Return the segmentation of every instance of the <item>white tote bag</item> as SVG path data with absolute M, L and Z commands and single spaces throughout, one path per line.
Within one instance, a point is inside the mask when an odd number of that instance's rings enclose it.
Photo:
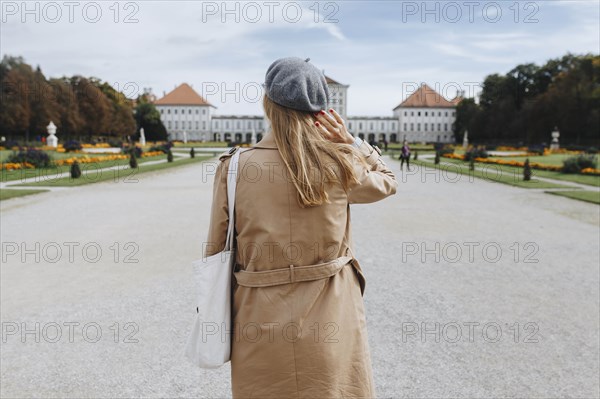
M 226 243 L 223 251 L 214 255 L 192 262 L 195 286 L 198 292 L 197 303 L 197 312 L 192 329 L 187 341 L 184 355 L 198 367 L 208 369 L 217 368 L 230 361 L 232 327 L 231 318 L 231 282 L 235 257 L 234 230 L 234 217 L 235 195 L 239 154 L 244 150 L 238 149 L 230 161 L 227 180 L 229 219 Z

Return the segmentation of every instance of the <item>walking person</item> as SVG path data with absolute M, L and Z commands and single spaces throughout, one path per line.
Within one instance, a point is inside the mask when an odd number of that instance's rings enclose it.
M 267 69 L 263 106 L 271 128 L 259 142 L 240 154 L 235 202 L 236 260 L 232 291 L 231 373 L 233 398 L 376 398 L 363 298 L 367 280 L 354 254 L 350 225 L 350 204 L 373 203 L 396 193 L 398 181 L 382 159 L 380 150 L 348 132 L 344 121 L 338 113 L 328 108 L 329 93 L 324 74 L 307 60 L 291 57 L 277 60 Z M 208 256 L 221 252 L 225 245 L 228 222 L 227 187 L 227 171 L 234 149 L 220 156 L 215 176 L 209 233 L 204 255 Z
M 403 166 L 406 161 L 407 166 L 407 170 L 410 171 L 410 148 L 408 145 L 407 141 L 405 140 L 401 149 L 401 153 L 400 157 L 401 163 L 401 171 L 403 168 Z

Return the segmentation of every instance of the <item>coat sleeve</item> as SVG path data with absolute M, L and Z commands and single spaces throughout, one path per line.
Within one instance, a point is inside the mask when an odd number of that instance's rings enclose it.
M 215 172 L 213 187 L 212 203 L 211 207 L 210 222 L 207 240 L 204 246 L 204 257 L 207 257 L 222 252 L 225 246 L 229 220 L 227 192 L 227 175 L 229 159 L 225 155 L 221 156 Z
M 353 145 L 357 148 L 364 158 L 368 166 L 366 167 L 358 162 L 356 163 L 355 170 L 359 183 L 351 186 L 348 192 L 348 199 L 349 203 L 372 203 L 383 199 L 396 193 L 398 183 L 393 173 L 382 160 L 380 155 L 380 150 L 376 149 L 367 142 L 359 138 L 357 138 Z

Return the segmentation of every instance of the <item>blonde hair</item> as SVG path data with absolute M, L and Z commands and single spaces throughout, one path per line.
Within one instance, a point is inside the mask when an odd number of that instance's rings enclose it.
M 321 205 L 325 203 L 330 203 L 326 189 L 326 176 L 339 181 L 346 192 L 350 185 L 359 182 L 354 169 L 353 157 L 358 158 L 363 165 L 367 165 L 362 156 L 353 145 L 342 143 L 335 143 L 325 138 L 315 123 L 312 113 L 295 110 L 276 104 L 264 94 L 263 103 L 265 113 L 271 124 L 270 130 L 273 135 L 280 154 L 286 166 L 289 176 L 297 190 L 298 203 L 302 208 Z M 339 170 L 339 178 L 332 168 Z M 323 162 L 329 158 L 334 162 Z

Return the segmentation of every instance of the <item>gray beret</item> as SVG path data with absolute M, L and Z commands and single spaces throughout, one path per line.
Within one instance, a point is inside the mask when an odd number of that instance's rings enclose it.
M 286 107 L 302 111 L 312 112 L 316 112 L 327 107 L 329 98 L 329 91 L 325 77 L 323 72 L 310 63 L 308 59 L 304 60 L 296 57 L 289 57 L 276 60 L 267 70 L 264 87 L 265 87 L 265 93 L 273 102 Z

